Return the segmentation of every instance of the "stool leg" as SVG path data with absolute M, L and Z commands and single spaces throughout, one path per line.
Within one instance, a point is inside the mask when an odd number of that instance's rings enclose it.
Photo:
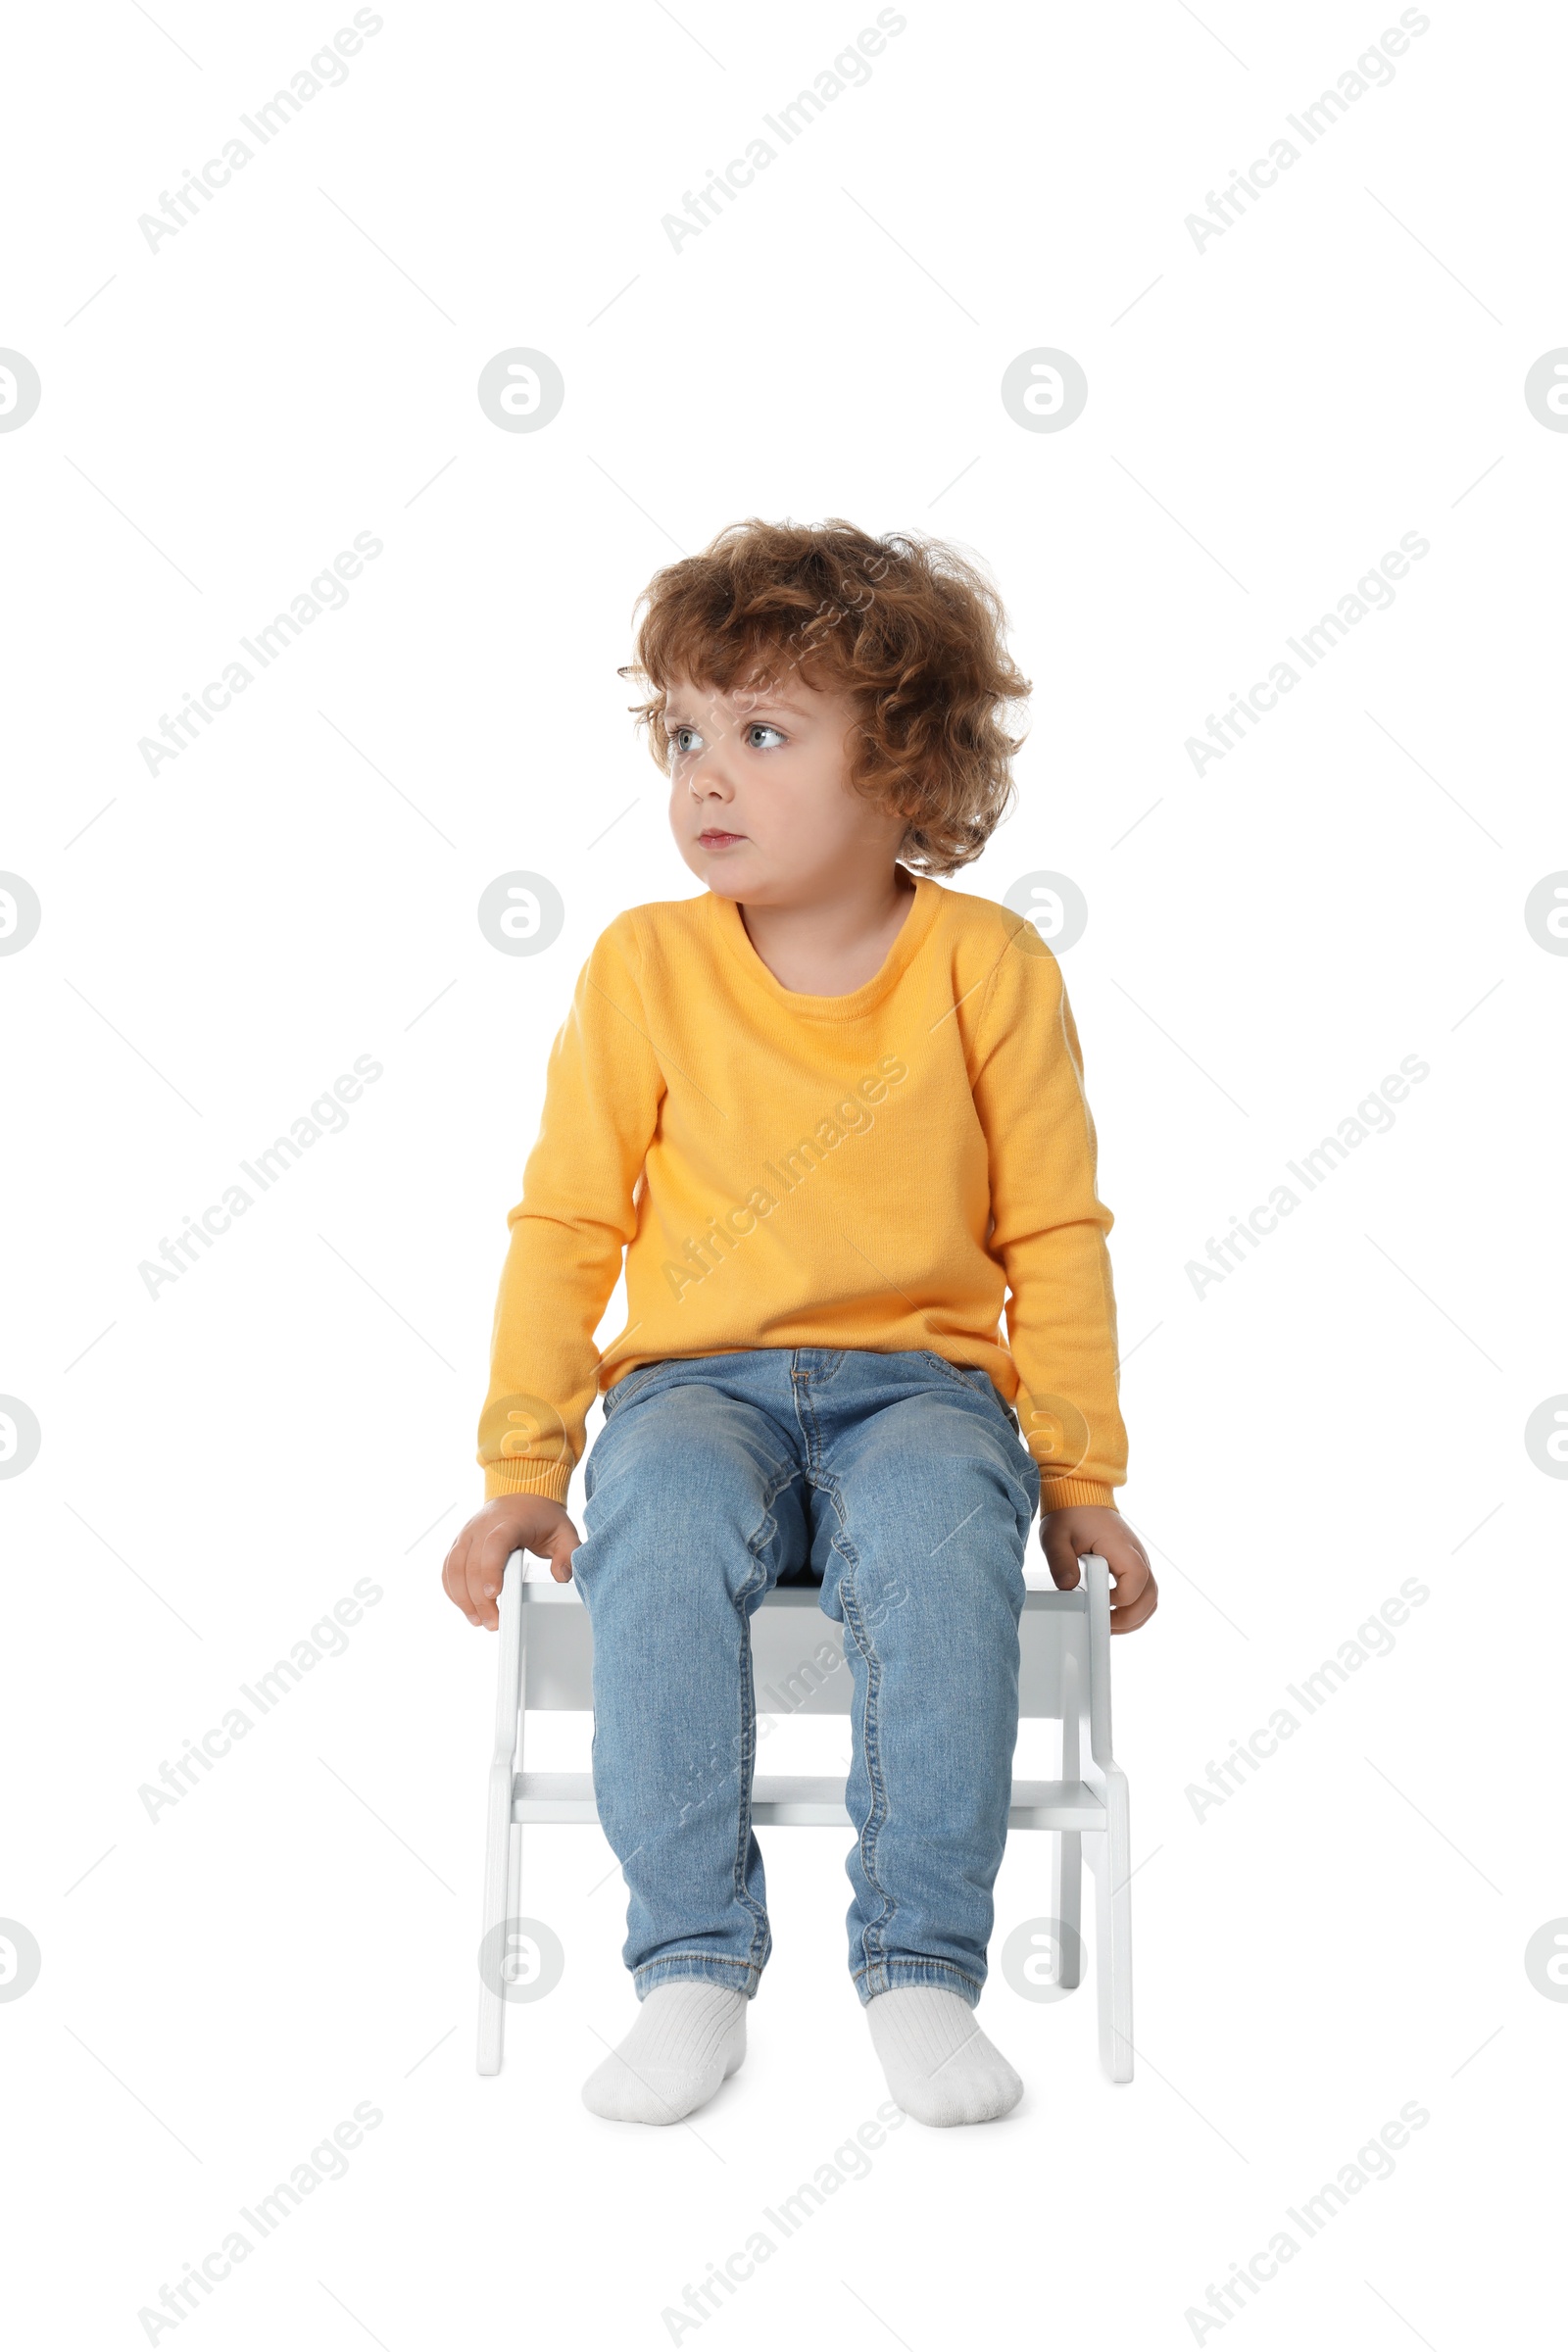
M 1058 1982 L 1063 1988 L 1079 1986 L 1082 1975 L 1082 1834 L 1062 1832 L 1054 1836 L 1053 1864 L 1052 1916 L 1058 1926 L 1060 1958 Z M 1073 1659 L 1064 1660 L 1064 1678 L 1060 1776 L 1064 1783 L 1076 1782 L 1080 1775 L 1079 1732 L 1080 1728 L 1079 1701 L 1073 1675 Z
M 1101 2059 L 1112 2082 L 1125 2083 L 1133 2079 L 1131 1950 L 1130 1845 L 1127 1778 L 1117 1767 L 1106 1775 L 1105 1792 L 1107 1828 L 1103 1837 L 1096 1837 L 1097 1931 L 1097 1964 Z
M 509 1824 L 509 1848 L 506 1916 L 509 1920 L 514 1920 L 520 1915 L 520 1887 L 522 1845 L 522 1829 L 520 1823 L 514 1821 Z M 516 1770 L 520 1771 L 524 1768 L 519 1754 Z
M 1054 1860 L 1051 1915 L 1058 1930 L 1060 1958 L 1057 1982 L 1064 1989 L 1078 1987 L 1082 1977 L 1082 1834 L 1064 1832 L 1057 1834 Z
M 1106 1829 L 1091 1837 L 1091 1854 L 1097 1882 L 1097 1960 L 1100 2052 L 1102 2065 L 1113 2083 L 1130 2082 L 1133 2074 L 1129 1794 L 1127 1776 L 1115 1762 L 1111 1753 L 1109 1571 L 1103 1559 L 1090 1552 L 1079 1563 L 1087 1579 L 1090 1742 L 1092 1756 L 1102 1778 Z
M 515 1915 L 516 1838 L 512 1818 L 514 1758 L 518 1739 L 521 1692 L 524 1554 L 518 1549 L 508 1559 L 501 1592 L 498 1672 L 494 1740 L 487 1788 L 487 1829 L 481 1936 L 494 1938 L 481 1979 L 478 2019 L 477 2071 L 485 2077 L 498 2074 L 502 2063 L 505 2007 L 501 1972 L 504 1961 L 500 1933 L 507 1919 Z

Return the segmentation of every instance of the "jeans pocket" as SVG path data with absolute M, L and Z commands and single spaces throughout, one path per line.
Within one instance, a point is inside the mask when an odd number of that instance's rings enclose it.
M 916 1350 L 921 1358 L 961 1386 L 969 1388 L 993 1403 L 1019 1441 L 1023 1443 L 1021 1426 L 1015 1410 L 1007 1403 L 991 1378 L 981 1367 L 957 1364 L 930 1350 Z

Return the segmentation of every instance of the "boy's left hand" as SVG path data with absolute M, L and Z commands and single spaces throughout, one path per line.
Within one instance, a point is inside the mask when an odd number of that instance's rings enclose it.
M 1134 1631 L 1153 1613 L 1159 1596 L 1149 1560 L 1138 1538 L 1116 1510 L 1107 1506 L 1077 1505 L 1041 1514 L 1040 1539 L 1054 1584 L 1061 1591 L 1075 1590 L 1080 1581 L 1079 1557 L 1092 1552 L 1106 1560 L 1112 1582 L 1109 1622 L 1112 1635 Z

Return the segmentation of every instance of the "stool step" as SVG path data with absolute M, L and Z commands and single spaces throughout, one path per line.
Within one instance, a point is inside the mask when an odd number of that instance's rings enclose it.
M 830 1776 L 759 1776 L 754 1783 L 752 1817 L 757 1826 L 852 1826 L 845 1806 L 843 1780 Z M 1014 1781 L 1009 1828 L 1074 1832 L 1105 1831 L 1106 1817 L 1103 1799 L 1082 1781 Z M 589 1774 L 524 1772 L 514 1775 L 512 1821 L 522 1824 L 598 1824 L 598 1814 Z

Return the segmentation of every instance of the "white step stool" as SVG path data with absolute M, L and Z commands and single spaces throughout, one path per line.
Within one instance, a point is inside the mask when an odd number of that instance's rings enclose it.
M 1102 1558 L 1082 1558 L 1083 1582 L 1072 1592 L 1028 1590 L 1020 1625 L 1020 1717 L 1056 1719 L 1061 1725 L 1060 1781 L 1014 1781 L 1008 1828 L 1056 1832 L 1050 1916 L 1061 1926 L 1059 1984 L 1078 1984 L 1083 1841 L 1097 1882 L 1096 1947 L 1101 2060 L 1113 2083 L 1132 2080 L 1128 1781 L 1111 1754 L 1109 1669 L 1109 1571 Z M 503 1924 L 519 1916 L 522 1825 L 598 1823 L 591 1774 L 531 1773 L 523 1767 L 529 1710 L 592 1710 L 592 1638 L 589 1617 L 574 1584 L 525 1580 L 525 1552 L 518 1548 L 508 1559 L 501 1595 L 495 1744 L 488 1785 L 483 1934 L 501 1943 Z M 789 1586 L 771 1592 L 750 1618 L 755 1686 L 760 1702 L 769 1687 L 789 1699 L 791 1714 L 851 1714 L 852 1679 L 846 1661 L 826 1672 L 811 1655 L 825 1642 L 842 1654 L 843 1627 L 821 1611 L 816 1586 Z M 851 1827 L 841 1777 L 758 1775 L 754 1779 L 752 1817 L 757 1826 Z M 498 1982 L 481 1982 L 477 2071 L 494 2076 L 502 2063 L 505 2000 Z M 1080 1753 L 1087 1727 L 1089 1759 Z

